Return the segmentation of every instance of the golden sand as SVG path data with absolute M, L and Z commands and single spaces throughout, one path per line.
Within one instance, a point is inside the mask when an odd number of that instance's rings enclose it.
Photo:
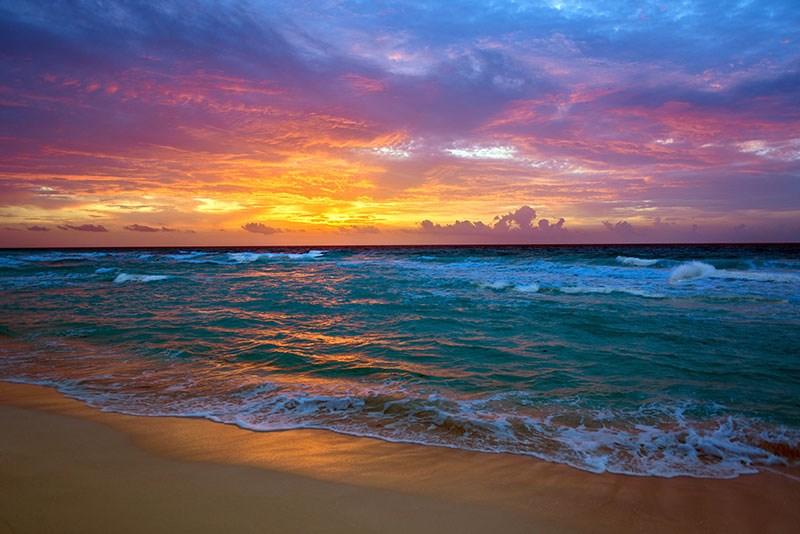
M 43 387 L 0 382 L 0 532 L 592 532 L 794 532 L 800 524 L 800 474 L 797 469 L 783 469 L 727 480 L 596 475 L 518 455 L 480 453 L 346 436 L 324 431 L 253 432 L 200 419 L 136 417 L 102 412 Z

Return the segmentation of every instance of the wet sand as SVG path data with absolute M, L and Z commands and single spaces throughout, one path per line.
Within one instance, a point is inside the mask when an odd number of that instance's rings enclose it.
M 392 443 L 313 430 L 257 433 L 200 419 L 136 417 L 102 412 L 45 387 L 0 383 L 0 532 L 601 532 L 793 532 L 800 524 L 800 469 L 784 469 L 726 480 L 597 475 L 519 455 L 477 453 L 437 447 Z

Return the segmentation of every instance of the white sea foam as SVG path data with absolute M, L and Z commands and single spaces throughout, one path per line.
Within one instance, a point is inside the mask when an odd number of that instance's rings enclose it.
M 272 253 L 268 252 L 264 253 L 249 252 L 229 253 L 227 254 L 228 258 L 237 263 L 250 263 L 258 261 L 262 258 L 273 259 L 298 259 L 302 260 L 307 259 L 316 259 L 324 256 L 325 251 L 317 250 L 311 250 L 304 253 Z
M 714 266 L 698 261 L 692 261 L 680 265 L 671 271 L 669 282 L 676 282 L 687 281 L 705 277 L 711 276 L 716 272 L 716 268 Z
M 211 253 L 202 251 L 181 251 L 177 254 L 169 254 L 165 256 L 168 258 L 173 259 L 177 261 L 189 261 L 194 260 L 199 257 L 207 256 Z
M 500 290 L 505 289 L 511 286 L 512 284 L 505 280 L 493 280 L 489 281 L 482 281 L 479 283 L 480 287 L 496 290 Z
M 95 274 L 104 274 L 118 270 L 115 268 L 107 267 L 105 268 L 99 268 L 95 270 Z
M 686 476 L 722 478 L 732 478 L 742 474 L 757 473 L 759 466 L 772 465 L 785 465 L 786 461 L 751 443 L 760 436 L 755 429 L 743 428 L 731 417 L 714 427 L 680 427 L 670 430 L 640 423 L 627 430 L 605 426 L 595 429 L 583 427 L 551 428 L 547 429 L 564 448 L 552 458 L 577 467 L 599 472 L 666 477 Z
M 514 288 L 516 290 L 523 293 L 537 293 L 540 289 L 539 284 L 535 283 L 530 283 L 524 284 L 515 285 Z
M 86 388 L 92 381 L 39 379 L 39 383 L 54 386 L 101 409 L 138 415 L 200 417 L 261 431 L 314 428 L 401 442 L 409 442 L 480 451 L 524 454 L 598 473 L 607 472 L 642 476 L 731 478 L 756 471 L 765 466 L 786 465 L 790 462 L 761 447 L 761 443 L 784 444 L 792 448 L 800 445 L 800 433 L 795 429 L 770 426 L 742 417 L 711 415 L 698 420 L 686 414 L 697 409 L 690 404 L 647 404 L 634 409 L 586 408 L 576 399 L 530 406 L 533 399 L 518 391 L 495 394 L 482 398 L 458 398 L 440 394 L 426 394 L 398 384 L 371 387 L 353 383 L 331 387 L 308 384 L 283 385 L 254 381 L 249 384 L 234 380 L 225 384 L 226 395 L 219 388 L 227 377 L 192 378 L 182 374 L 177 382 L 168 375 L 150 375 L 148 385 L 160 384 L 160 394 L 151 397 L 135 388 L 130 396 L 118 378 L 111 374 L 92 377 L 103 386 Z M 703 411 L 725 411 L 724 407 L 706 404 Z M 164 400 L 174 393 L 173 402 Z
M 144 283 L 164 280 L 172 277 L 168 275 L 150 275 L 136 274 L 120 273 L 115 278 L 113 282 L 118 284 L 127 283 Z
M 227 253 L 228 257 L 233 261 L 237 263 L 251 263 L 256 261 L 264 255 L 262 254 L 250 252 L 242 252 L 240 253 Z
M 324 256 L 325 251 L 317 250 L 310 250 L 305 253 L 267 253 L 266 256 L 272 258 L 278 258 L 301 259 L 315 259 Z
M 670 282 L 680 282 L 694 280 L 702 278 L 718 278 L 757 281 L 789 283 L 796 283 L 800 282 L 800 275 L 792 273 L 766 272 L 760 271 L 748 271 L 717 269 L 712 265 L 698 261 L 692 261 L 680 265 L 672 271 L 669 278 Z
M 270 397 L 269 391 L 266 398 L 249 399 L 256 402 L 248 409 L 227 415 L 217 412 L 213 419 L 255 430 L 272 430 L 298 428 L 318 428 L 394 441 L 409 442 L 491 452 L 509 452 L 529 455 L 598 473 L 608 472 L 628 475 L 670 477 L 680 476 L 730 478 L 758 471 L 761 466 L 786 465 L 787 461 L 758 446 L 760 442 L 783 443 L 797 447 L 798 435 L 780 429 L 766 430 L 751 426 L 749 422 L 728 417 L 702 423 L 685 419 L 683 407 L 650 407 L 642 413 L 605 411 L 580 413 L 580 421 L 602 421 L 602 425 L 564 424 L 559 422 L 563 416 L 574 420 L 574 414 L 556 412 L 539 416 L 495 412 L 486 404 L 487 400 L 454 400 L 435 395 L 424 398 L 354 394 L 339 395 L 283 393 Z M 647 422 L 648 417 L 661 420 Z
M 640 266 L 645 267 L 654 265 L 660 261 L 659 259 L 645 259 L 634 257 L 617 256 L 616 259 L 617 262 L 627 265 Z

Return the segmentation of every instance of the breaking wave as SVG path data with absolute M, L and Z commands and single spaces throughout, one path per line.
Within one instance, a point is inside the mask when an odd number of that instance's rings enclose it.
M 635 257 L 617 256 L 615 261 L 626 265 L 641 266 L 645 267 L 654 265 L 659 263 L 660 259 L 643 259 Z
M 744 280 L 768 282 L 791 283 L 796 283 L 800 282 L 800 276 L 792 273 L 765 272 L 759 271 L 741 271 L 735 270 L 717 269 L 712 265 L 698 261 L 691 261 L 680 265 L 671 271 L 669 282 L 680 282 L 694 280 L 702 278 L 718 278 Z
M 262 259 L 291 259 L 295 260 L 316 259 L 324 256 L 325 251 L 317 250 L 311 250 L 304 253 L 283 253 L 265 252 L 261 253 L 253 252 L 229 253 L 227 255 L 229 259 L 236 263 L 250 263 L 258 261 Z
M 115 284 L 132 283 L 143 283 L 159 281 L 171 278 L 169 275 L 156 275 L 134 274 L 123 273 L 118 274 L 113 281 Z

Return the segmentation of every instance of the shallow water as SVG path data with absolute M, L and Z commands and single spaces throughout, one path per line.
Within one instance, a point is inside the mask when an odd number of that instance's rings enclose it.
M 0 378 L 46 384 L 101 408 L 135 414 L 200 416 L 253 429 L 323 428 L 352 434 L 477 450 L 527 454 L 592 471 L 661 476 L 730 477 L 790 461 L 800 442 L 800 246 L 694 246 L 588 247 L 421 247 L 417 248 L 44 250 L 0 251 Z

